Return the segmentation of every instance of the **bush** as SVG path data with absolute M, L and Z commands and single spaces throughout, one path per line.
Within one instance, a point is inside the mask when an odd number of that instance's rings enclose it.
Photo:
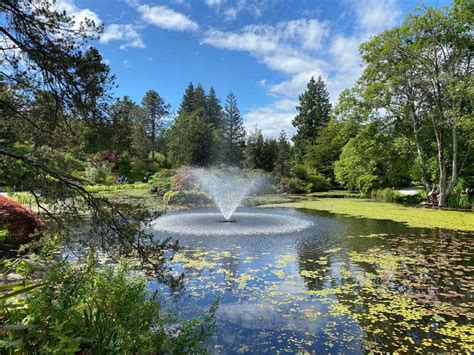
M 470 195 L 458 193 L 452 193 L 448 198 L 446 202 L 446 207 L 450 208 L 461 209 L 470 209 L 474 208 L 474 195 Z
M 303 193 L 307 193 L 308 189 L 305 183 L 301 179 L 297 178 L 281 178 L 280 181 L 278 185 L 277 191 L 280 193 L 288 193 L 292 194 Z
M 207 195 L 203 192 L 195 190 L 183 190 L 179 191 L 169 191 L 165 193 L 163 199 L 165 203 L 170 204 L 198 204 L 209 203 L 210 201 Z
M 89 164 L 86 170 L 87 178 L 96 183 L 102 183 L 106 182 L 112 171 L 112 164 L 106 161 L 101 161 L 103 162 L 97 162 Z
M 7 234 L 3 241 L 13 248 L 17 248 L 21 245 L 29 242 L 35 239 L 37 230 L 38 230 L 44 227 L 44 222 L 36 218 L 35 214 L 30 210 L 24 207 L 19 203 L 10 199 L 0 195 L 0 225 L 7 230 Z
M 321 175 L 317 174 L 309 174 L 307 177 L 307 189 L 311 192 L 317 192 L 328 191 L 331 187 L 331 185 L 328 179 Z
M 190 167 L 188 166 L 182 166 L 182 167 L 178 169 L 172 180 L 173 184 L 173 190 L 187 190 L 192 189 L 195 185 L 195 180 Z
M 78 265 L 63 261 L 51 265 L 41 281 L 26 297 L 10 297 L 3 304 L 1 315 L 4 335 L 0 347 L 5 353 L 68 353 L 97 354 L 118 353 L 143 354 L 161 353 L 165 354 L 184 353 L 201 353 L 206 351 L 206 339 L 214 330 L 215 305 L 203 320 L 183 320 L 161 308 L 159 298 L 147 286 L 147 279 L 143 276 L 135 274 L 127 264 L 98 266 L 96 257 L 90 257 L 88 262 Z

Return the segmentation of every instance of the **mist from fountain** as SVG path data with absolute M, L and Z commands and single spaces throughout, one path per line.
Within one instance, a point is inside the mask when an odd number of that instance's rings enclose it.
M 200 188 L 204 189 L 205 191 L 214 202 L 220 211 L 226 221 L 230 221 L 232 216 L 241 203 L 246 197 L 255 192 L 267 181 L 267 177 L 257 172 L 244 170 L 236 168 L 218 169 L 208 169 L 196 168 L 192 170 L 192 174 Z

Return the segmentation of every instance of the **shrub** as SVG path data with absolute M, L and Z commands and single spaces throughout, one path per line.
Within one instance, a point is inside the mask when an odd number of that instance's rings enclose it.
M 116 154 L 114 152 L 106 151 L 101 151 L 103 152 L 98 152 L 97 155 L 101 161 L 106 161 L 110 163 L 116 163 L 118 159 Z
M 474 206 L 474 195 L 470 195 L 458 193 L 452 193 L 448 198 L 446 202 L 446 207 L 450 208 L 463 209 L 472 209 Z
M 182 166 L 182 167 L 178 169 L 172 180 L 173 186 L 173 190 L 187 190 L 192 189 L 195 185 L 195 181 L 192 172 L 191 168 L 188 166 Z
M 211 307 L 209 314 L 202 320 L 183 320 L 161 308 L 159 298 L 147 286 L 147 279 L 143 276 L 135 274 L 127 264 L 98 266 L 96 259 L 91 257 L 89 261 L 79 265 L 63 261 L 55 263 L 49 267 L 40 284 L 30 287 L 28 297 L 15 297 L 7 299 L 2 305 L 1 315 L 4 335 L 0 347 L 5 353 L 68 353 L 97 354 L 118 353 L 143 354 L 161 353 L 165 354 L 184 353 L 201 353 L 206 351 L 205 339 L 214 331 L 214 318 L 215 306 Z
M 321 175 L 317 174 L 309 174 L 307 177 L 307 189 L 311 192 L 315 192 L 328 191 L 331 187 L 331 185 L 328 179 Z
M 203 192 L 195 190 L 183 190 L 179 191 L 169 191 L 165 193 L 163 199 L 165 203 L 170 204 L 198 204 L 209 203 L 210 201 L 207 195 Z
M 308 191 L 306 184 L 301 179 L 297 178 L 282 178 L 279 183 L 278 186 L 277 191 L 280 193 L 289 193 L 293 194 L 302 193 L 307 193 Z
M 105 182 L 112 171 L 112 164 L 106 161 L 101 161 L 103 162 L 96 162 L 92 164 L 89 164 L 86 170 L 87 178 L 96 183 L 103 183 Z
M 0 225 L 7 230 L 7 234 L 4 240 L 6 244 L 16 248 L 35 239 L 35 232 L 43 227 L 44 227 L 44 222 L 38 219 L 32 211 L 24 207 L 19 203 L 8 198 L 0 195 Z
M 163 180 L 161 180 L 153 184 L 153 192 L 160 196 L 164 196 L 167 192 L 171 191 L 172 187 L 172 183 L 171 178 L 167 178 Z

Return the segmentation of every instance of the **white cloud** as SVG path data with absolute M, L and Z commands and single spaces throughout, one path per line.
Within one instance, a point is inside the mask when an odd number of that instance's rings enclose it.
M 401 14 L 401 12 L 395 0 L 358 0 L 354 6 L 358 22 L 361 28 L 368 36 L 376 34 L 395 25 Z
M 87 8 L 82 9 L 77 6 L 76 5 L 73 0 L 59 0 L 53 1 L 49 0 L 51 1 L 52 9 L 59 12 L 66 12 L 67 15 L 73 17 L 75 22 L 73 28 L 78 29 L 82 23 L 86 23 L 86 19 L 94 21 L 95 25 L 101 25 L 102 23 L 101 19 L 96 13 L 91 10 Z
M 133 66 L 131 62 L 128 60 L 124 60 L 123 59 L 122 64 L 125 68 L 131 68 Z
M 145 48 L 145 44 L 136 26 L 132 24 L 112 24 L 105 27 L 104 31 L 100 37 L 100 43 L 108 43 L 117 40 L 121 41 L 125 41 L 126 43 L 121 45 L 119 49 L 125 50 L 129 48 Z
M 257 125 L 265 134 L 276 137 L 281 129 L 294 133 L 291 122 L 295 115 L 298 96 L 304 91 L 311 76 L 317 77 L 321 75 L 325 81 L 333 103 L 336 103 L 339 94 L 343 89 L 353 86 L 362 71 L 362 63 L 359 52 L 359 46 L 371 36 L 389 27 L 396 25 L 401 13 L 395 0 L 356 0 L 348 4 L 353 9 L 347 13 L 355 18 L 351 35 L 343 34 L 338 23 L 330 23 L 310 18 L 303 18 L 278 23 L 274 25 L 248 25 L 237 31 L 227 31 L 211 30 L 206 33 L 201 43 L 224 49 L 247 52 L 269 68 L 286 75 L 287 79 L 277 83 L 272 83 L 264 79 L 257 83 L 266 89 L 267 93 L 275 98 L 273 102 L 265 106 L 252 108 L 244 117 L 247 128 Z
M 297 104 L 297 100 L 287 99 L 280 99 L 270 104 L 265 106 L 254 108 L 243 116 L 245 126 L 247 131 L 251 131 L 255 127 L 260 128 L 265 135 L 273 137 L 277 137 L 283 128 L 290 136 L 295 133 L 295 129 L 291 124 L 292 119 L 294 118 L 295 108 Z
M 167 7 L 159 5 L 155 6 L 150 6 L 145 4 L 143 5 L 139 5 L 137 9 L 141 15 L 142 20 L 147 23 L 163 29 L 179 31 L 195 31 L 199 28 L 198 24 L 186 16 Z
M 204 3 L 208 6 L 214 8 L 219 8 L 224 1 L 225 3 L 225 0 L 204 0 Z

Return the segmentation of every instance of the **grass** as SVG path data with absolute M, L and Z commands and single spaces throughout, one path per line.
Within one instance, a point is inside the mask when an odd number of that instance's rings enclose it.
M 140 190 L 149 189 L 153 186 L 147 183 L 135 183 L 133 184 L 126 184 L 104 185 L 89 185 L 84 187 L 87 192 L 94 193 L 113 191 L 124 190 Z
M 280 207 L 301 208 L 328 211 L 333 213 L 349 215 L 350 216 L 386 220 L 391 220 L 403 223 L 411 227 L 430 228 L 438 228 L 468 231 L 474 231 L 474 213 L 468 212 L 450 211 L 410 207 L 389 203 L 376 202 L 365 199 L 332 198 L 323 198 L 315 200 L 304 200 L 295 202 L 278 204 L 267 204 L 259 207 Z

